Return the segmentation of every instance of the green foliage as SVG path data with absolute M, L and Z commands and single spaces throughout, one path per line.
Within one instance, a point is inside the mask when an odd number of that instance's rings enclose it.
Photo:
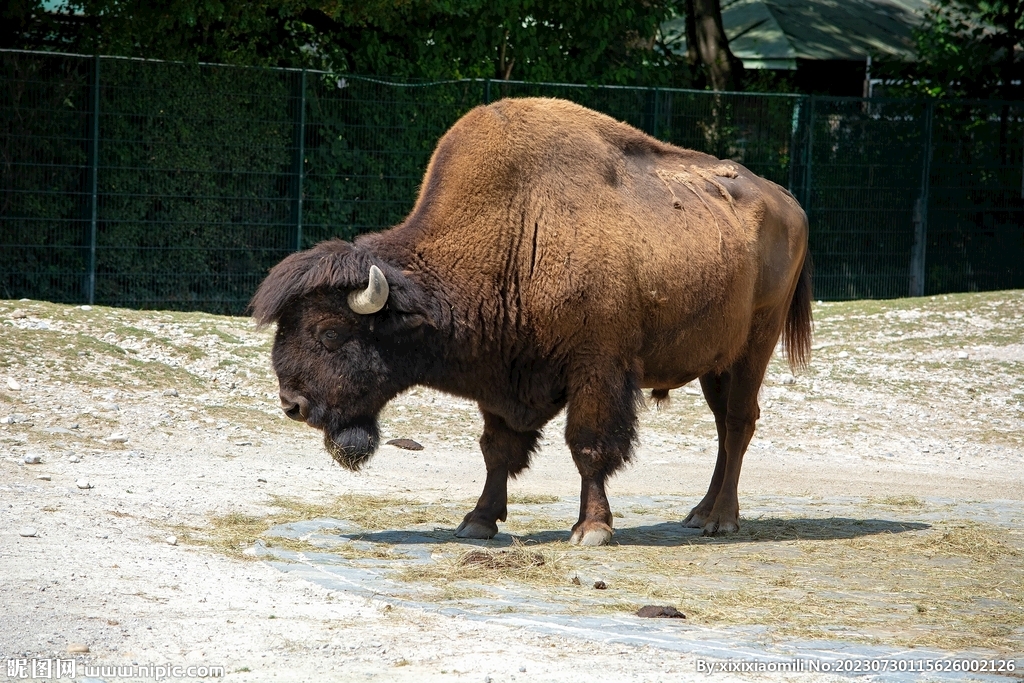
M 906 101 L 868 103 L 853 99 L 754 94 L 729 94 L 662 88 L 563 85 L 493 80 L 396 83 L 335 73 L 101 58 L 98 121 L 93 119 L 95 58 L 0 52 L 0 296 L 86 302 L 93 210 L 96 217 L 96 303 L 241 312 L 266 270 L 292 250 L 335 236 L 347 239 L 399 223 L 412 207 L 428 159 L 438 138 L 470 108 L 505 96 L 563 97 L 606 113 L 672 143 L 736 161 L 793 191 L 809 210 L 819 298 L 895 297 L 907 293 L 916 199 L 928 197 L 927 292 L 1024 287 L 1024 201 L 1021 197 L 1022 107 L 1016 104 Z M 94 130 L 99 136 L 95 204 L 92 191 Z
M 1024 0 L 935 0 L 922 27 L 915 32 L 918 56 L 917 63 L 893 69 L 889 75 L 902 82 L 893 87 L 895 94 L 918 95 L 946 98 L 987 98 L 1020 99 L 1024 91 L 1020 83 L 1024 73 Z
M 2 46 L 40 48 L 44 43 L 51 49 L 196 62 L 317 68 L 335 72 L 417 79 L 489 78 L 586 83 L 677 84 L 687 71 L 678 67 L 677 57 L 657 45 L 658 26 L 676 11 L 677 0 L 373 0 L 356 4 L 329 0 L 166 0 L 159 2 L 112 0 L 65 0 L 58 15 L 42 11 L 42 0 L 16 0 L 6 12 L 9 23 Z

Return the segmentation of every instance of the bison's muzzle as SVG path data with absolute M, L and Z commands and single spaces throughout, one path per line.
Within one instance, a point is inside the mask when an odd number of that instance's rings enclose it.
M 287 394 L 283 391 L 279 393 L 282 409 L 288 417 L 296 421 L 305 422 L 309 416 L 309 402 L 304 396 L 296 394 Z

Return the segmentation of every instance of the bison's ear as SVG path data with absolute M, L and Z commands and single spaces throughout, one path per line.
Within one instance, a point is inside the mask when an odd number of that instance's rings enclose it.
M 391 332 L 400 332 L 440 327 L 440 317 L 435 304 L 418 284 L 403 276 L 391 290 L 388 305 L 388 325 Z

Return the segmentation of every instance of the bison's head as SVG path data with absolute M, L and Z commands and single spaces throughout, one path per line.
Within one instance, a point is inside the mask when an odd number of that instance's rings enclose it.
M 260 286 L 250 305 L 258 324 L 278 323 L 271 360 L 279 381 L 282 408 L 288 416 L 324 431 L 324 446 L 338 463 L 354 471 L 367 461 L 378 445 L 377 414 L 392 397 L 419 380 L 431 362 L 429 336 L 437 327 L 436 315 L 421 288 L 402 272 L 360 248 L 337 239 L 289 256 L 273 268 Z

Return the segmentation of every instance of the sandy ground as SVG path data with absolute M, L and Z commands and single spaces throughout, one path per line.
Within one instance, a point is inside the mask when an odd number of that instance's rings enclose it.
M 414 438 L 426 447 L 417 453 L 384 447 L 360 475 L 343 471 L 323 452 L 318 434 L 281 416 L 268 360 L 269 333 L 255 331 L 247 320 L 204 315 L 58 306 L 35 302 L 0 301 L 0 660 L 0 679 L 10 661 L 77 657 L 78 665 L 174 664 L 225 667 L 228 680 L 548 681 L 701 680 L 700 653 L 666 652 L 655 647 L 604 643 L 400 606 L 299 580 L 264 563 L 230 558 L 205 548 L 167 543 L 175 524 L 203 525 L 213 514 L 266 514 L 272 495 L 316 501 L 351 492 L 433 500 L 473 500 L 485 474 L 476 444 L 481 424 L 473 405 L 421 389 L 402 395 L 384 413 L 384 437 Z M 740 497 L 798 496 L 875 498 L 884 496 L 1024 502 L 1024 296 L 1019 291 L 913 300 L 818 305 L 813 368 L 793 380 L 781 361 L 773 363 L 761 396 L 762 419 L 744 464 Z M 669 494 L 700 500 L 714 466 L 714 426 L 703 400 L 692 386 L 673 392 L 669 408 L 645 412 L 635 463 L 611 482 L 611 498 Z M 514 495 L 544 494 L 573 499 L 579 481 L 560 436 L 562 422 L 555 420 L 532 470 L 510 487 Z M 764 680 L 755 674 L 720 674 L 714 680 Z M 74 644 L 87 645 L 88 654 L 68 654 Z M 101 680 L 153 680 L 106 675 Z M 830 680 L 825 676 L 800 675 L 798 680 Z

